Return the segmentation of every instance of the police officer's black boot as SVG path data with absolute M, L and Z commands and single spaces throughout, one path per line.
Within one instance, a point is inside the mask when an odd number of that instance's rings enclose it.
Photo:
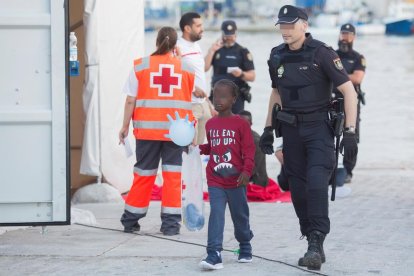
M 298 265 L 301 266 L 307 266 L 307 259 L 304 258 L 306 257 L 301 257 L 298 262 Z M 326 260 L 324 251 L 323 246 L 323 242 L 325 238 L 326 237 L 323 237 L 322 244 L 321 257 L 322 264 L 323 262 L 324 264 Z M 307 240 L 309 240 L 309 234 L 306 235 Z
M 308 250 L 303 257 L 299 258 L 298 265 L 301 266 L 305 266 L 311 270 L 320 270 L 321 264 L 326 261 L 325 254 L 323 248 L 323 243 L 326 235 L 316 230 L 315 230 L 306 235 L 308 242 Z

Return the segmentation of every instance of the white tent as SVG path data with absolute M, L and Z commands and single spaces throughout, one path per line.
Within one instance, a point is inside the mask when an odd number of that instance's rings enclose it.
M 140 0 L 124 0 L 120 1 L 112 0 L 101 1 L 97 0 L 84 0 L 85 53 L 85 79 L 83 95 L 83 100 L 86 117 L 81 160 L 80 173 L 88 175 L 97 176 L 99 184 L 102 180 L 102 176 L 109 183 L 116 187 L 121 192 L 127 191 L 131 185 L 133 166 L 135 159 L 134 155 L 127 159 L 123 146 L 118 145 L 118 134 L 122 121 L 125 96 L 122 92 L 123 85 L 133 65 L 133 60 L 144 54 L 144 2 Z M 135 145 L 131 129 L 129 137 L 130 142 L 134 149 Z

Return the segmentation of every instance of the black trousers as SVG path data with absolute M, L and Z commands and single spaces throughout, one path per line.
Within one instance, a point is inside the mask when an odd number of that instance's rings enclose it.
M 319 120 L 321 121 L 303 122 L 298 122 L 296 126 L 292 126 L 282 123 L 283 142 L 284 164 L 285 173 L 287 177 L 296 214 L 299 219 L 301 234 L 305 235 L 314 230 L 327 234 L 330 230 L 330 221 L 328 215 L 328 184 L 335 165 L 334 136 L 332 128 L 327 120 Z

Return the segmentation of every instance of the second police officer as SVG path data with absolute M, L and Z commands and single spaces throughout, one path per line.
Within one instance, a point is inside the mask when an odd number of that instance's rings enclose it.
M 361 83 L 365 75 L 366 62 L 364 56 L 353 49 L 353 44 L 356 32 L 355 27 L 351 24 L 343 24 L 340 29 L 340 33 L 338 41 L 338 48 L 336 51 L 353 85 L 358 96 L 357 120 L 356 123 L 356 139 L 359 144 L 360 130 L 360 115 L 361 103 L 365 105 L 365 99 L 364 94 L 361 89 Z M 344 156 L 343 163 L 344 167 L 347 173 L 345 180 L 345 184 L 351 182 L 352 176 L 352 172 L 356 164 L 357 156 L 350 160 Z M 334 98 L 342 97 L 342 94 L 336 89 L 334 89 Z
M 357 99 L 354 88 L 345 71 L 338 56 L 332 48 L 321 42 L 312 38 L 310 34 L 306 32 L 308 25 L 307 21 L 308 17 L 304 11 L 291 5 L 285 5 L 280 9 L 276 25 L 280 25 L 280 29 L 284 43 L 272 49 L 268 63 L 270 76 L 272 81 L 272 90 L 269 101 L 269 109 L 264 132 L 261 137 L 261 150 L 268 154 L 273 154 L 273 129 L 271 125 L 273 105 L 277 103 L 281 106 L 281 110 L 277 114 L 283 139 L 284 166 L 296 214 L 298 218 L 302 235 L 307 237 L 308 245 L 307 252 L 299 259 L 298 264 L 313 270 L 319 270 L 326 259 L 322 244 L 330 230 L 330 221 L 328 215 L 328 184 L 335 166 L 334 135 L 329 119 L 328 112 L 330 104 L 332 84 L 344 95 L 346 118 L 343 142 L 346 155 L 351 156 L 357 154 L 357 146 L 355 134 Z
M 247 83 L 255 80 L 255 73 L 252 54 L 251 54 L 248 49 L 240 45 L 236 42 L 237 34 L 237 27 L 235 21 L 231 20 L 227 20 L 222 23 L 221 29 L 222 31 L 222 38 L 214 43 L 210 48 L 205 58 L 205 71 L 208 71 L 213 66 L 213 73 L 211 87 L 214 87 L 215 83 L 222 79 L 228 79 L 234 82 L 239 88 L 239 95 L 232 109 L 233 114 L 237 114 L 244 109 L 244 101 L 251 101 L 250 87 Z

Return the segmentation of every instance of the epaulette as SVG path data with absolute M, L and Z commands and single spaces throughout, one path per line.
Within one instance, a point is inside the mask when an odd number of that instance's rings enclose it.
M 240 46 L 241 50 L 246 52 L 250 52 L 249 51 L 246 47 L 242 46 Z
M 333 50 L 334 50 L 333 47 L 325 43 L 324 42 L 323 46 L 328 49 Z
M 285 43 L 283 43 L 277 46 L 272 48 L 271 53 L 275 53 L 273 52 L 277 51 L 281 50 L 285 48 Z
M 315 39 L 312 39 L 305 45 L 315 48 L 322 46 L 329 48 L 332 48 L 323 42 Z
M 241 44 L 235 43 L 235 48 L 239 50 L 244 50 L 245 48 L 246 47 L 239 45 Z

